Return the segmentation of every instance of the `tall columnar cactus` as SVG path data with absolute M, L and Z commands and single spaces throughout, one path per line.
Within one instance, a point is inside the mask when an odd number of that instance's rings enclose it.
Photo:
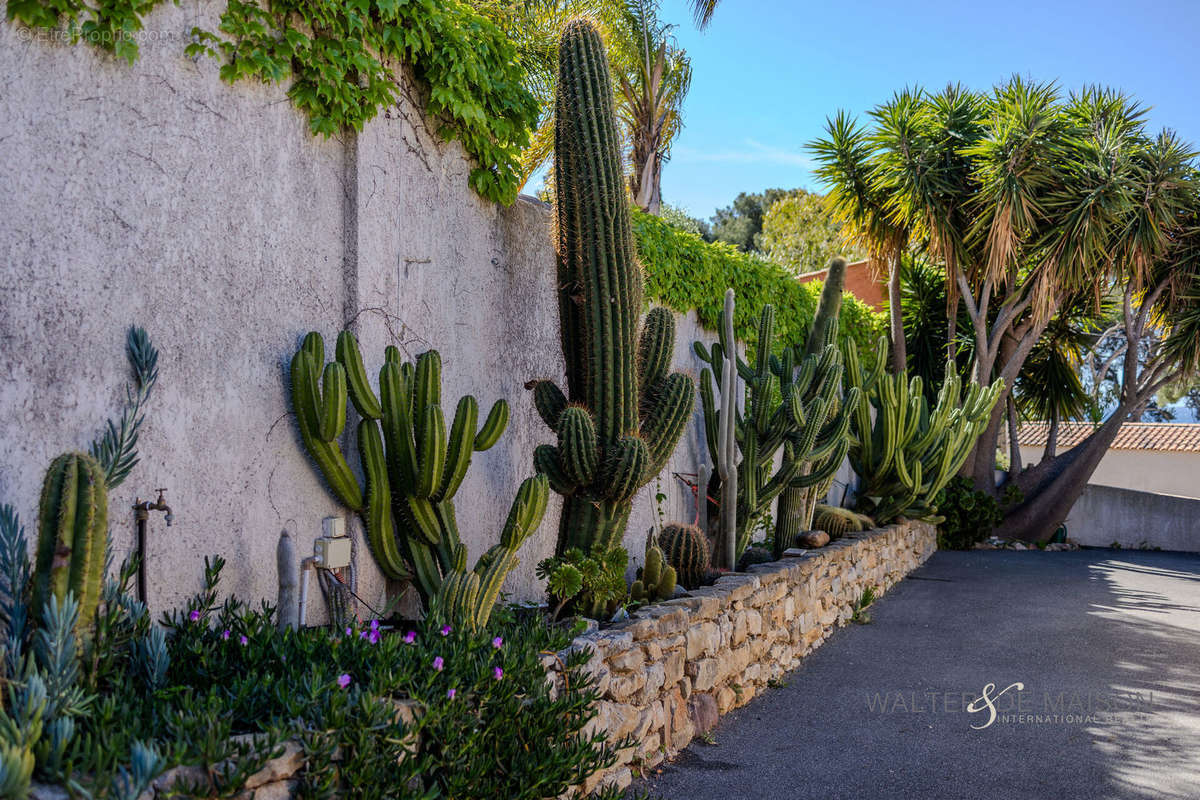
M 933 499 L 958 471 L 985 427 L 1004 385 L 1000 380 L 985 389 L 972 381 L 963 397 L 961 380 L 951 364 L 932 412 L 928 406 L 919 376 L 909 379 L 906 373 L 876 375 L 874 380 L 864 379 L 855 346 L 850 341 L 846 349 L 846 385 L 862 386 L 876 412 L 873 422 L 867 402 L 858 407 L 851 425 L 852 443 L 849 454 L 851 463 L 861 482 L 858 493 L 860 509 L 872 516 L 877 524 L 885 524 L 901 515 L 911 518 L 930 518 L 936 515 Z
M 104 580 L 107 540 L 107 500 L 105 471 L 94 457 L 83 453 L 68 453 L 59 456 L 51 464 L 45 476 L 39 509 L 39 538 L 34 577 L 33 607 L 39 616 L 52 595 L 61 603 L 68 592 L 72 593 L 78 603 L 78 627 L 90 626 L 99 602 Z
M 737 467 L 736 557 L 746 549 L 754 524 L 786 487 L 818 486 L 832 476 L 844 458 L 849 446 L 848 430 L 852 411 L 859 407 L 860 391 L 853 387 L 841 396 L 842 358 L 831 336 L 819 353 L 803 357 L 798 366 L 794 348 L 784 348 L 782 358 L 774 354 L 774 308 L 768 304 L 761 311 L 753 366 L 737 356 L 736 371 L 749 387 L 745 414 L 736 414 L 736 439 L 742 455 Z M 700 342 L 695 343 L 696 354 L 710 365 L 701 372 L 701 392 L 708 446 L 715 462 L 719 457 L 719 416 L 712 386 L 728 384 L 727 354 L 736 353 L 736 344 L 729 339 L 724 325 L 718 342 L 707 348 Z M 722 409 L 736 412 L 738 389 L 721 397 Z M 774 471 L 774 459 L 782 448 L 782 466 Z M 777 551 L 786 546 L 779 541 Z
M 566 370 L 566 393 L 549 380 L 531 381 L 536 408 L 557 437 L 557 444 L 537 447 L 534 465 L 565 498 L 555 554 L 574 548 L 599 554 L 620 544 L 636 491 L 664 467 L 682 433 L 694 401 L 694 383 L 682 373 L 668 374 L 674 343 L 674 320 L 669 311 L 657 307 L 649 313 L 638 336 L 638 319 L 642 305 L 642 273 L 636 258 L 622 174 L 621 152 L 605 51 L 596 28 L 584 19 L 569 22 L 561 40 L 556 108 L 555 157 L 556 217 L 560 327 Z
M 460 399 L 448 431 L 441 405 L 441 359 L 436 350 L 421 353 L 414 364 L 403 361 L 397 348 L 388 346 L 379 376 L 379 395 L 370 386 L 356 339 L 344 330 L 337 341 L 336 360 L 324 365 L 324 344 L 319 334 L 310 332 L 291 363 L 292 399 L 303 442 L 336 497 L 362 517 L 373 556 L 388 578 L 413 580 L 428 609 L 442 591 L 446 577 L 464 575 L 466 554 L 461 542 L 452 500 L 466 475 L 473 453 L 493 447 L 507 425 L 509 410 L 504 400 L 497 401 L 481 425 L 477 400 L 469 395 Z M 475 566 L 479 592 L 449 604 L 455 609 L 472 609 L 470 621 L 486 620 L 505 575 L 516 565 L 516 550 L 541 522 L 546 502 L 545 480 L 534 478 L 524 482 L 515 500 L 499 546 L 491 548 Z M 338 444 L 346 423 L 347 399 L 362 417 L 355 432 L 366 486 L 360 486 Z
M 776 556 L 780 556 L 800 532 L 812 528 L 815 506 L 828 492 L 833 479 L 833 473 L 826 480 L 818 484 L 789 486 L 779 495 L 775 524 L 774 537 Z M 816 314 L 804 348 L 804 355 L 819 355 L 826 343 L 836 339 L 845 278 L 846 260 L 836 256 L 829 263 Z M 802 478 L 811 472 L 813 464 L 801 466 L 800 474 Z
M 675 569 L 679 583 L 688 589 L 698 589 L 710 567 L 708 542 L 703 532 L 698 526 L 678 523 L 670 523 L 662 527 L 658 537 L 658 542 L 664 553 L 667 563 Z

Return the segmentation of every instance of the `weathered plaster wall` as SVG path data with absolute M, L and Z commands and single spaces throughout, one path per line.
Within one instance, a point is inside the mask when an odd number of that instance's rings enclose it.
M 1200 498 L 1171 495 L 1089 484 L 1071 510 L 1066 521 L 1069 537 L 1084 546 L 1107 547 L 1115 543 L 1124 548 L 1154 548 L 1166 550 L 1200 552 Z
M 148 408 L 138 467 L 110 497 L 110 536 L 119 559 L 133 547 L 132 503 L 165 486 L 177 522 L 167 529 L 158 515 L 150 521 L 150 600 L 157 609 L 175 606 L 199 587 L 203 556 L 216 553 L 226 557 L 225 588 L 247 598 L 276 597 L 275 547 L 280 530 L 289 529 L 303 555 L 321 530 L 322 517 L 343 514 L 302 454 L 286 398 L 286 366 L 305 331 L 320 330 L 330 351 L 337 331 L 349 324 L 360 336 L 369 372 L 377 370 L 386 343 L 395 343 L 411 355 L 436 347 L 443 356 L 447 413 L 462 393 L 474 393 L 484 408 L 503 396 L 513 407 L 509 430 L 496 448 L 479 455 L 459 494 L 458 517 L 473 558 L 495 539 L 519 482 L 530 474 L 533 447 L 553 437 L 537 417 L 524 383 L 533 377 L 562 377 L 548 208 L 530 199 L 506 209 L 481 200 L 467 186 L 468 163 L 459 146 L 439 141 L 426 126 L 417 101 L 408 95 L 355 136 L 315 139 L 280 87 L 221 83 L 215 62 L 181 55 L 192 25 L 214 27 L 219 3 L 162 5 L 148 17 L 140 61 L 131 67 L 89 47 L 37 39 L 15 24 L 0 24 L 0 416 L 0 501 L 15 503 L 32 537 L 36 530 L 35 506 L 45 465 L 60 451 L 83 448 L 120 409 L 128 371 L 122 345 L 129 324 L 144 325 L 160 350 L 160 381 Z M 691 427 L 661 481 L 666 519 L 694 519 L 692 496 L 671 473 L 695 473 L 703 431 Z M 506 588 L 516 600 L 538 596 L 533 566 L 554 549 L 557 498 Z M 653 481 L 638 497 L 625 545 L 638 560 L 657 508 Z M 706 335 L 691 315 L 680 319 L 675 365 L 698 375 L 691 342 Z M 387 589 L 360 545 L 359 594 L 374 606 Z M 309 623 L 321 620 L 320 602 L 312 602 Z
M 588 779 L 585 790 L 604 782 L 629 785 L 633 767 L 650 768 L 685 747 L 695 736 L 711 731 L 719 715 L 745 704 L 821 644 L 838 627 L 847 623 L 864 590 L 871 586 L 880 595 L 922 563 L 936 550 L 936 529 L 928 523 L 914 521 L 846 536 L 819 550 L 802 551 L 802 556 L 751 567 L 749 573 L 722 576 L 714 586 L 692 590 L 689 596 L 641 609 L 627 622 L 578 637 L 571 647 L 592 649 L 588 670 L 595 676 L 601 697 L 594 725 L 615 740 L 632 734 L 635 745 L 621 752 L 617 765 Z M 544 658 L 548 670 L 560 672 L 564 653 Z
M 1089 480 L 1089 484 L 1146 492 L 1200 498 L 1200 453 L 1144 450 L 1124 450 L 1110 449 L 1105 454 Z M 1021 450 L 1023 465 L 1037 464 L 1043 456 L 1044 448 L 1023 446 Z

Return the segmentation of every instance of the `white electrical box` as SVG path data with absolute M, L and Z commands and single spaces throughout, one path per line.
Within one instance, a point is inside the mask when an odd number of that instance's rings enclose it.
M 323 536 L 315 540 L 314 547 L 314 559 L 317 567 L 327 569 L 337 569 L 348 567 L 351 562 L 351 540 L 344 536 L 333 537 Z
M 345 517 L 328 517 L 323 519 L 323 537 L 330 538 L 334 538 L 345 537 Z

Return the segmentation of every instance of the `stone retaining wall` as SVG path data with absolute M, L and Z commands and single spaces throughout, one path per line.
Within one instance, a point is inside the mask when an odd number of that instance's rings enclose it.
M 795 551 L 796 557 L 752 567 L 748 573 L 723 576 L 714 586 L 694 590 L 686 597 L 644 608 L 625 623 L 577 637 L 572 647 L 591 647 L 595 653 L 588 667 L 597 678 L 602 697 L 595 724 L 615 739 L 631 734 L 637 744 L 623 751 L 616 767 L 592 777 L 584 787 L 589 790 L 602 783 L 629 784 L 637 767 L 653 767 L 716 725 L 718 715 L 745 704 L 823 642 L 836 627 L 849 621 L 856 603 L 869 586 L 880 595 L 922 563 L 936 550 L 936 528 L 924 522 L 908 522 L 847 536 L 819 550 Z M 546 661 L 551 672 L 559 670 L 561 654 Z

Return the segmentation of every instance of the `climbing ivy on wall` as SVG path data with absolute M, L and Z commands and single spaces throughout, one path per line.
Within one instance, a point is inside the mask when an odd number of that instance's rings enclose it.
M 263 3 L 228 0 L 216 32 L 193 28 L 189 56 L 208 55 L 223 61 L 219 75 L 230 83 L 247 78 L 275 84 L 290 79 L 288 94 L 296 106 L 307 113 L 313 133 L 329 136 L 344 128 L 360 129 L 401 92 L 390 61 L 404 62 L 427 87 L 426 113 L 444 139 L 458 139 L 476 163 L 468 182 L 484 198 L 506 203 L 514 201 L 520 185 L 519 157 L 540 111 L 537 102 L 524 86 L 525 74 L 511 42 L 496 25 L 461 0 L 267 0 Z M 7 15 L 32 27 L 50 29 L 62 26 L 132 62 L 137 58 L 136 32 L 142 29 L 141 18 L 162 0 L 19 0 L 10 2 Z
M 779 341 L 792 344 L 804 344 L 817 307 L 821 282 L 800 283 L 783 267 L 760 257 L 744 253 L 725 243 L 707 243 L 699 236 L 673 227 L 657 217 L 634 209 L 632 221 L 639 255 L 644 269 L 647 298 L 681 312 L 695 308 L 701 324 L 716 331 L 722 313 L 725 288 L 732 287 L 736 291 L 735 332 L 739 339 L 753 344 L 761 306 L 771 302 L 776 308 L 776 330 Z M 840 314 L 840 335 L 854 340 L 864 358 L 869 359 L 885 326 L 885 317 L 852 295 L 845 295 Z

